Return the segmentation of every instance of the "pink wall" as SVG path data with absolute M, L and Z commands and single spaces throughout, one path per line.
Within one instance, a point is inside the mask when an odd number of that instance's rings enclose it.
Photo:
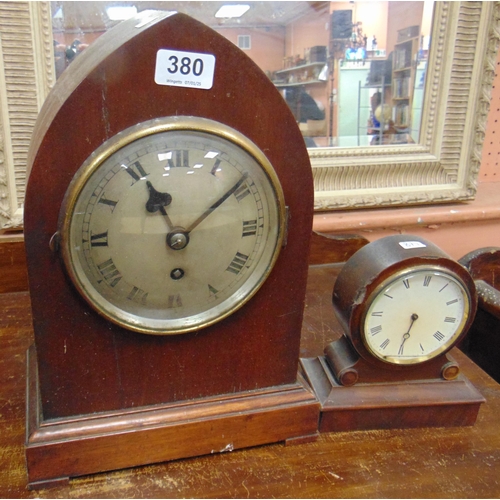
M 261 28 L 215 28 L 218 32 L 236 45 L 238 35 L 249 35 L 251 38 L 251 49 L 243 51 L 262 69 L 267 72 L 273 72 L 283 67 L 283 59 L 285 55 L 285 27 L 263 27 Z
M 352 10 L 352 19 L 353 23 L 362 22 L 363 33 L 367 36 L 370 41 L 373 36 L 376 36 L 379 48 L 386 48 L 387 42 L 388 10 L 388 6 L 389 2 L 381 1 L 361 1 L 357 2 L 331 2 L 330 7 L 331 11 L 338 10 Z
M 286 31 L 285 48 L 286 56 L 300 56 L 302 59 L 308 49 L 315 46 L 324 46 L 328 48 L 330 35 L 330 13 L 326 10 L 320 15 L 311 9 L 309 14 L 297 21 L 291 23 L 286 26 Z M 330 84 L 325 82 L 307 86 L 305 91 L 316 100 L 322 103 L 325 113 L 326 124 L 329 120 L 329 109 L 328 102 L 330 90 Z
M 493 84 L 490 106 L 482 154 L 482 158 L 479 176 L 480 182 L 500 182 L 500 51 L 497 59 L 495 77 Z
M 323 14 L 319 15 L 312 10 L 311 13 L 301 18 L 298 21 L 288 24 L 286 28 L 286 48 L 285 46 L 286 55 L 298 55 L 303 58 L 306 50 L 314 46 L 328 46 L 329 40 L 329 13 L 325 11 Z
M 398 30 L 416 25 L 421 27 L 422 22 L 423 6 L 423 2 L 405 1 L 399 1 L 395 2 L 390 2 L 388 12 L 388 34 L 386 50 L 388 55 L 394 48 L 394 46 L 397 42 Z

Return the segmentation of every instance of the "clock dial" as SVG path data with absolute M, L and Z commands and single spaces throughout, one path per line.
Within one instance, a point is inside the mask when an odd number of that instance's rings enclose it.
M 376 357 L 387 362 L 397 364 L 414 364 L 433 358 L 450 348 L 462 333 L 470 312 L 471 300 L 466 288 L 460 280 L 447 271 L 422 266 L 408 270 L 383 282 L 375 292 L 367 310 L 362 326 L 362 338 L 368 350 Z
M 269 274 L 278 255 L 283 240 L 284 202 L 280 186 L 272 166 L 258 148 L 236 131 L 210 120 L 189 118 L 178 118 L 173 120 L 154 121 L 126 131 L 108 142 L 81 167 L 68 191 L 62 214 L 62 248 L 67 269 L 77 288 L 92 306 L 109 319 L 129 329 L 151 334 L 172 334 L 188 332 L 211 324 L 231 314 L 253 296 Z

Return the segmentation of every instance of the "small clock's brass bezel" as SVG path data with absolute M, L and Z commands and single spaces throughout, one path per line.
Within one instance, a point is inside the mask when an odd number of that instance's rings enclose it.
M 156 335 L 174 335 L 187 333 L 201 329 L 216 323 L 229 316 L 245 304 L 256 294 L 271 272 L 277 260 L 284 241 L 286 230 L 286 209 L 284 196 L 278 176 L 270 162 L 258 146 L 242 134 L 229 126 L 206 118 L 185 116 L 177 116 L 151 120 L 131 127 L 119 133 L 103 144 L 86 160 L 76 173 L 67 190 L 61 209 L 59 218 L 60 248 L 65 268 L 73 284 L 85 300 L 101 315 L 112 322 L 127 329 L 141 333 Z M 161 133 L 170 131 L 203 132 L 226 140 L 237 146 L 252 157 L 260 166 L 268 179 L 273 190 L 277 207 L 278 227 L 274 250 L 271 261 L 257 283 L 241 298 L 221 314 L 204 322 L 173 329 L 158 328 L 145 324 L 148 320 L 135 322 L 125 318 L 129 315 L 121 315 L 119 308 L 110 304 L 112 307 L 103 306 L 104 298 L 98 299 L 96 294 L 89 292 L 74 267 L 70 241 L 71 223 L 78 198 L 84 187 L 97 169 L 110 157 L 124 147 L 139 139 Z
M 462 279 L 454 272 L 444 267 L 435 265 L 423 264 L 409 267 L 401 270 L 393 274 L 377 285 L 366 301 L 360 324 L 360 335 L 363 345 L 372 356 L 379 360 L 391 365 L 408 365 L 413 366 L 431 360 L 444 353 L 453 347 L 462 334 L 470 316 L 472 299 L 468 288 Z M 405 358 L 390 356 L 383 356 L 378 352 L 372 349 L 367 340 L 367 334 L 365 330 L 366 321 L 372 304 L 382 291 L 392 284 L 400 280 L 405 276 L 409 276 L 417 272 L 424 272 L 436 274 L 452 279 L 458 284 L 462 292 L 464 299 L 464 312 L 460 322 L 453 336 L 449 339 L 439 348 L 425 355 Z

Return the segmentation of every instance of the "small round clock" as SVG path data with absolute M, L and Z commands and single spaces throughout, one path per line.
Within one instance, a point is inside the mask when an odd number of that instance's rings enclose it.
M 471 296 L 466 285 L 456 274 L 441 266 L 419 265 L 398 273 L 383 281 L 368 299 L 366 312 L 361 322 L 360 332 L 364 345 L 373 356 L 385 362 L 399 364 L 415 364 L 432 358 L 449 349 L 464 332 L 464 327 L 470 317 L 471 305 Z
M 152 334 L 180 334 L 208 326 L 230 315 L 248 301 L 261 286 L 271 271 L 282 246 L 285 222 L 284 198 L 277 175 L 267 158 L 252 142 L 232 128 L 209 119 L 189 117 L 173 117 L 149 121 L 127 129 L 109 140 L 87 159 L 77 172 L 67 191 L 60 215 L 60 245 L 66 269 L 73 284 L 92 307 L 107 319 L 133 331 Z
M 398 235 L 380 239 L 365 246 L 350 258 L 340 273 L 334 287 L 333 300 L 334 308 L 347 336 L 360 356 L 370 363 L 384 369 L 410 369 L 437 358 L 452 348 L 465 335 L 473 320 L 477 305 L 477 300 L 474 282 L 467 270 L 430 242 L 416 236 Z M 451 378 L 457 371 L 453 367 L 446 376 Z

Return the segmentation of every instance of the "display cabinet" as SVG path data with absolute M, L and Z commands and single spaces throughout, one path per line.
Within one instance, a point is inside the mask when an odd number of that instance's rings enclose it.
M 418 51 L 419 37 L 417 36 L 398 43 L 394 46 L 393 59 L 392 96 L 392 100 L 394 111 L 394 115 L 395 127 L 402 132 L 411 128 L 411 117 L 413 94 L 413 90 L 415 86 L 416 64 L 417 55 Z
M 273 83 L 279 88 L 301 85 L 322 84 L 326 84 L 326 71 L 324 76 L 321 74 L 327 62 L 312 62 L 276 71 L 274 75 Z

